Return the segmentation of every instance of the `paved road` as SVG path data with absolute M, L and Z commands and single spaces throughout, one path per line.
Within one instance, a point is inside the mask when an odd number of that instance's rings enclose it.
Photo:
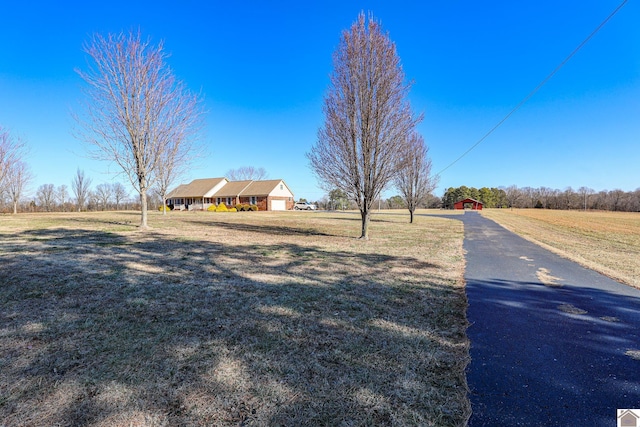
M 473 413 L 469 426 L 616 426 L 616 408 L 640 408 L 640 291 L 621 284 L 551 253 L 515 235 L 475 212 L 468 212 L 460 217 L 465 227 L 466 272 L 469 327 L 468 332 L 471 343 L 471 362 L 468 375 Z

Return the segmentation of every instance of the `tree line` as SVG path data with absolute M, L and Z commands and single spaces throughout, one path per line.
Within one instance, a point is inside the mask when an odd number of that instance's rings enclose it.
M 103 183 L 91 188 L 92 180 L 79 168 L 69 185 L 42 184 L 29 196 L 25 196 L 26 189 L 32 181 L 32 175 L 26 163 L 21 160 L 5 163 L 2 169 L 6 172 L 0 182 L 0 212 L 10 213 L 27 212 L 57 212 L 121 210 L 140 210 L 140 203 L 138 197 L 131 197 L 125 186 L 121 182 Z M 161 191 L 158 187 L 154 187 L 148 196 L 152 208 L 157 209 L 162 203 Z
M 519 187 L 515 186 L 492 188 L 483 187 L 479 189 L 465 186 L 448 188 L 442 198 L 442 207 L 446 209 L 453 209 L 453 203 L 466 198 L 471 198 L 482 202 L 486 208 L 531 208 L 569 210 L 601 210 L 635 212 L 640 212 L 640 187 L 634 191 L 624 191 L 620 189 L 596 191 L 588 187 L 581 187 L 576 190 L 569 186 L 563 190 L 544 187 Z

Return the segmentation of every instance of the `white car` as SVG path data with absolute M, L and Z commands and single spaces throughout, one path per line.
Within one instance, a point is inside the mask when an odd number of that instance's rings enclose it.
M 316 205 L 312 204 L 308 202 L 297 202 L 296 204 L 295 202 L 294 209 L 297 210 L 315 210 L 317 209 Z

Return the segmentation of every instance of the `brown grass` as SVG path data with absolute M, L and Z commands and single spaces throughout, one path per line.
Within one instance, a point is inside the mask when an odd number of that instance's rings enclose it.
M 463 282 L 462 225 L 456 221 L 417 216 L 415 225 L 406 224 L 408 215 L 379 215 L 373 218 L 370 242 L 359 241 L 359 218 L 353 214 L 290 213 L 197 213 L 152 214 L 148 233 L 136 230 L 137 213 L 49 214 L 0 217 L 0 372 L 0 426 L 116 426 L 411 425 L 455 426 L 465 424 L 470 412 L 464 370 L 469 360 Z
M 603 212 L 599 211 L 565 211 L 534 209 L 519 209 L 509 210 L 490 209 L 482 211 L 485 216 L 497 222 L 506 228 L 558 254 L 624 283 L 640 288 L 640 213 Z

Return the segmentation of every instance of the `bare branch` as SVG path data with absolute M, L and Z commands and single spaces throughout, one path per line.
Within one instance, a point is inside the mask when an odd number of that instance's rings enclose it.
M 232 169 L 226 172 L 225 176 L 231 181 L 252 180 L 262 180 L 266 179 L 268 175 L 265 169 L 261 167 L 257 168 L 252 166 L 244 166 L 237 169 Z

